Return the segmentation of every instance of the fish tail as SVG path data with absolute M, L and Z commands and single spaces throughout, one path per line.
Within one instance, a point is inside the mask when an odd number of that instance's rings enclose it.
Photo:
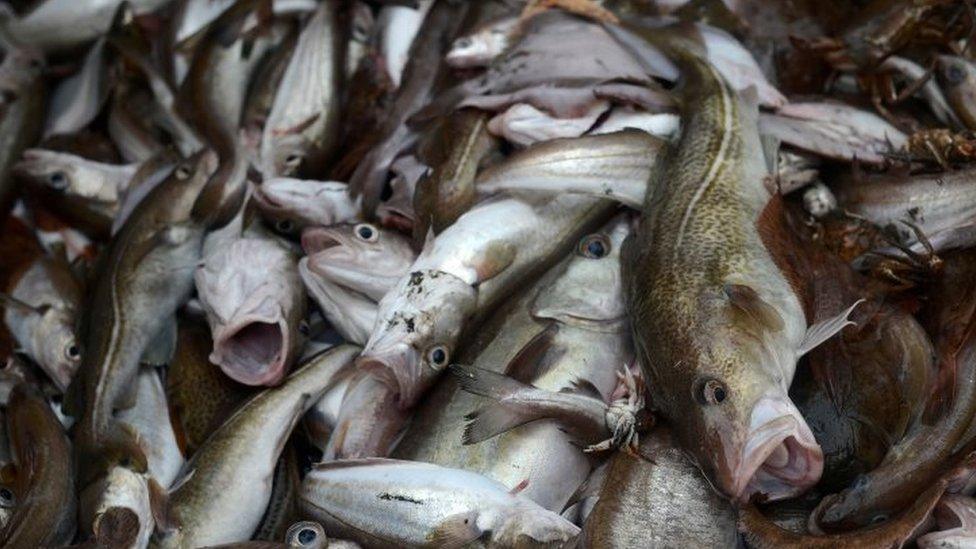
M 508 402 L 500 401 L 518 392 L 539 391 L 535 388 L 498 373 L 470 366 L 452 365 L 451 370 L 458 380 L 463 390 L 501 402 L 497 402 L 469 414 L 464 418 L 468 420 L 462 438 L 464 444 L 474 444 L 491 438 L 524 424 L 545 417 L 538 410 Z
M 450 370 L 455 376 L 464 391 L 497 400 L 507 397 L 518 391 L 523 391 L 534 388 L 532 386 L 525 384 L 505 375 L 472 366 L 455 364 L 450 366 Z

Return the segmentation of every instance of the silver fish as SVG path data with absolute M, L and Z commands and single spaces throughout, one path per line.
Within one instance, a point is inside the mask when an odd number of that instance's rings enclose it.
M 77 73 L 61 81 L 53 92 L 45 124 L 44 137 L 60 134 L 70 134 L 81 130 L 95 118 L 104 105 L 109 95 L 107 58 L 105 52 L 105 39 L 101 38 L 92 45 Z
M 306 180 L 280 177 L 265 180 L 255 188 L 253 199 L 258 208 L 278 232 L 291 235 L 300 234 L 303 229 L 312 226 L 326 226 L 353 221 L 359 215 L 359 202 L 350 196 L 346 184 L 338 182 Z

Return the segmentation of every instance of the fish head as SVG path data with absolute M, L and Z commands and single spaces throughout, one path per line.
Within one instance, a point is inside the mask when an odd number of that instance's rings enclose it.
M 208 258 L 205 265 L 197 270 L 196 281 L 211 327 L 214 343 L 210 359 L 234 380 L 247 385 L 275 385 L 283 379 L 301 339 L 299 318 L 303 315 L 305 297 L 292 253 L 274 241 L 261 238 L 243 238 Z
M 408 269 L 416 257 L 408 240 L 398 233 L 368 223 L 335 225 L 331 227 L 313 227 L 305 230 L 302 235 L 302 245 L 308 256 L 308 267 L 314 272 L 335 283 L 368 295 L 378 300 L 388 292 Z
M 71 196 L 76 196 L 108 203 L 117 201 L 119 197 L 117 187 L 111 184 L 107 184 L 105 174 L 94 168 L 85 160 L 70 154 L 40 149 L 29 149 L 23 153 L 21 161 L 14 165 L 13 173 L 22 178 L 34 187 Z
M 489 65 L 493 59 L 505 51 L 511 40 L 511 34 L 518 20 L 517 18 L 506 18 L 491 22 L 473 33 L 456 39 L 445 57 L 446 63 L 452 67 L 460 69 L 482 67 Z
M 372 333 L 356 365 L 398 391 L 397 401 L 401 408 L 410 408 L 449 365 L 463 326 L 476 307 L 477 293 L 476 289 L 457 277 L 440 271 L 427 271 L 410 272 L 380 301 L 377 319 Z
M 265 163 L 265 173 L 269 176 L 288 176 L 298 173 L 305 163 L 306 156 L 311 144 L 302 132 L 289 131 L 279 132 L 271 130 L 265 134 L 266 141 L 263 141 L 262 159 Z
M 624 240 L 630 232 L 630 220 L 628 215 L 622 215 L 615 218 L 598 232 L 583 237 L 577 245 L 575 252 L 564 273 L 555 281 L 541 290 L 533 302 L 532 313 L 535 318 L 551 319 L 570 324 L 585 324 L 623 322 L 626 315 L 620 265 L 620 250 Z
M 728 304 L 719 309 L 702 302 L 703 318 L 710 319 L 700 329 L 708 338 L 684 342 L 679 364 L 667 369 L 669 380 L 657 379 L 649 371 L 649 387 L 668 387 L 668 393 L 652 395 L 655 403 L 662 402 L 666 416 L 682 428 L 676 430 L 684 448 L 690 452 L 715 489 L 733 501 L 747 501 L 754 497 L 770 501 L 792 497 L 803 493 L 818 481 L 823 469 L 823 453 L 806 422 L 787 394 L 788 383 L 778 365 L 784 360 L 795 360 L 794 356 L 784 357 L 758 331 L 744 330 L 741 318 L 721 317 L 730 314 Z
M 40 317 L 33 333 L 33 342 L 40 365 L 60 390 L 65 390 L 79 367 L 81 362 L 81 350 L 80 343 L 74 328 L 75 313 L 62 307 L 44 307 L 39 311 Z
M 947 91 L 958 90 L 964 90 L 968 88 L 972 88 L 976 83 L 976 68 L 963 57 L 948 55 L 939 55 L 937 58 L 937 66 L 936 73 L 937 79 L 941 87 Z
M 498 510 L 489 509 L 478 517 L 477 525 L 492 534 L 488 547 L 562 547 L 579 535 L 581 529 L 560 515 L 538 506 L 519 501 L 514 504 Z
M 326 226 L 347 221 L 355 217 L 357 210 L 348 194 L 346 184 L 338 182 L 302 180 L 284 177 L 274 177 L 266 180 L 256 187 L 253 199 L 262 214 L 277 232 L 290 236 L 299 235 L 304 228 L 311 226 Z

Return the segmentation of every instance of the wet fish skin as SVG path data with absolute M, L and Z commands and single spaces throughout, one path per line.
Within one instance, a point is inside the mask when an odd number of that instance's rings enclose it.
M 77 319 L 81 312 L 82 288 L 65 262 L 46 255 L 41 255 L 19 277 L 13 287 L 8 289 L 9 297 L 17 302 L 5 305 L 4 320 L 23 351 L 35 361 L 54 383 L 60 392 L 65 390 L 78 368 L 81 360 L 81 349 L 76 331 Z
M 61 81 L 52 93 L 49 111 L 45 122 L 44 137 L 59 134 L 70 134 L 80 131 L 96 117 L 109 96 L 107 58 L 105 54 L 105 39 L 99 39 L 91 47 L 82 65 L 76 74 Z
M 196 287 L 214 338 L 214 350 L 209 358 L 234 380 L 247 385 L 275 385 L 281 381 L 293 363 L 305 341 L 300 326 L 305 316 L 306 296 L 297 269 L 297 256 L 274 236 L 259 234 L 245 235 L 226 244 L 206 257 L 204 263 L 195 273 Z
M 729 499 L 746 499 L 758 490 L 773 500 L 795 495 L 814 485 L 821 475 L 822 453 L 807 425 L 786 394 L 799 356 L 804 353 L 807 325 L 799 299 L 756 228 L 770 198 L 763 182 L 766 172 L 755 122 L 755 106 L 745 105 L 713 67 L 676 45 L 671 47 L 684 79 L 682 136 L 651 180 L 667 182 L 648 191 L 637 230 L 624 244 L 622 257 L 627 301 L 638 359 L 651 393 L 651 406 L 674 425 L 680 444 L 691 453 L 714 487 Z M 782 471 L 765 461 L 777 447 L 789 453 Z
M 322 1 L 302 31 L 281 81 L 265 125 L 261 147 L 261 156 L 266 176 L 298 173 L 312 175 L 323 174 L 333 154 L 338 136 L 341 110 L 339 95 L 343 79 L 346 40 L 339 21 L 340 2 L 334 0 Z
M 105 476 L 80 492 L 80 526 L 83 534 L 91 533 L 97 542 L 114 547 L 138 548 L 147 546 L 155 525 L 155 520 L 152 514 L 149 488 L 146 476 L 124 467 L 117 466 L 110 469 Z
M 615 548 L 669 546 L 700 547 L 734 547 L 736 543 L 736 524 L 733 506 L 714 493 L 697 468 L 679 448 L 666 428 L 659 428 L 643 440 L 637 455 L 621 452 L 615 453 L 610 459 L 605 479 L 598 491 L 598 500 L 584 523 L 581 538 L 583 546 Z
M 418 547 L 432 545 L 454 548 L 481 538 L 487 546 L 508 547 L 519 541 L 556 544 L 568 542 L 580 530 L 567 520 L 510 491 L 499 483 L 472 472 L 419 462 L 372 458 L 359 460 L 344 460 L 319 464 L 303 481 L 301 505 L 305 513 L 322 521 L 330 530 L 354 541 L 377 547 Z
M 133 442 L 132 434 L 112 417 L 117 409 L 131 406 L 131 390 L 142 354 L 192 290 L 193 270 L 199 260 L 205 228 L 191 219 L 192 208 L 214 168 L 215 159 L 209 153 L 201 153 L 178 166 L 169 177 L 146 195 L 120 230 L 103 257 L 89 303 L 82 320 L 83 359 L 77 375 L 68 389 L 65 402 L 67 411 L 78 420 L 74 440 L 79 466 L 79 485 L 83 487 L 118 463 L 145 471 L 145 457 Z
M 76 501 L 70 443 L 60 422 L 37 390 L 25 384 L 20 384 L 12 391 L 6 414 L 7 430 L 17 469 L 11 489 L 18 499 L 17 508 L 0 531 L 0 544 L 11 547 L 34 547 L 69 544 L 74 535 L 76 524 Z
M 976 98 L 976 67 L 964 58 L 956 56 L 940 55 L 937 59 L 937 66 L 936 77 L 952 109 L 965 126 L 970 129 L 976 129 L 976 109 L 973 102 Z
M 299 274 L 310 296 L 316 303 L 323 314 L 343 338 L 352 343 L 365 344 L 376 321 L 378 308 L 377 303 L 358 293 L 334 283 L 312 271 L 309 266 L 309 258 L 302 258 L 298 265 Z
M 42 72 L 44 65 L 43 58 L 36 52 L 23 49 L 13 49 L 7 52 L 0 67 L 0 88 L 4 98 L 0 115 L 0 214 L 8 212 L 18 192 L 14 179 L 10 177 L 12 167 L 19 159 L 23 151 L 34 144 L 40 136 L 44 117 L 45 101 L 45 88 Z
M 352 345 L 341 345 L 313 358 L 278 387 L 265 390 L 240 407 L 205 443 L 184 469 L 185 480 L 169 493 L 167 516 L 171 517 L 156 540 L 160 548 L 210 545 L 248 540 L 258 525 L 271 495 L 271 478 L 279 455 L 296 422 L 329 386 L 340 371 L 349 365 L 360 348 Z M 231 507 L 241 510 L 232 517 L 227 517 L 226 510 Z
M 360 206 L 349 194 L 347 185 L 340 182 L 282 178 L 267 179 L 257 186 L 253 195 L 253 200 L 266 220 L 273 226 L 276 232 L 291 236 L 300 235 L 305 228 L 316 226 L 326 226 L 351 222 L 358 217 Z

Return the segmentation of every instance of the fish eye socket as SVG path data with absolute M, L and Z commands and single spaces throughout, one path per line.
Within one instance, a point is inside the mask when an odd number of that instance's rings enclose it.
M 365 223 L 357 225 L 354 229 L 355 234 L 362 240 L 368 242 L 374 242 L 378 240 L 378 232 L 374 226 Z
M 427 354 L 427 358 L 432 365 L 436 367 L 442 367 L 446 365 L 449 358 L 449 354 L 447 348 L 442 345 L 437 345 L 429 350 Z
M 879 524 L 884 522 L 888 520 L 888 518 L 886 514 L 880 513 L 882 514 L 878 514 L 871 518 L 870 523 L 873 524 Z
M 48 176 L 48 181 L 51 186 L 52 187 L 59 190 L 64 189 L 68 186 L 68 179 L 66 174 L 62 171 L 56 171 Z
M 285 165 L 290 168 L 296 168 L 301 164 L 302 160 L 302 156 L 296 153 L 293 153 L 288 155 L 285 159 Z
M 78 345 L 74 343 L 70 343 L 65 349 L 65 356 L 68 360 L 75 361 L 79 359 L 81 355 L 81 351 Z
M 291 233 L 294 229 L 294 224 L 291 220 L 285 219 L 277 222 L 276 227 L 280 232 L 285 233 Z
M 304 521 L 295 524 L 290 527 L 286 534 L 286 539 L 291 546 L 298 546 L 302 547 L 309 546 L 321 546 L 321 541 L 324 541 L 325 534 L 320 525 L 316 523 L 308 521 Z
M 946 79 L 950 84 L 958 84 L 964 81 L 965 77 L 965 73 L 962 68 L 955 64 L 952 64 L 947 68 L 945 73 Z
M 0 487 L 0 507 L 4 508 L 8 508 L 14 506 L 16 502 L 16 499 L 13 491 L 6 487 Z
M 175 175 L 177 179 L 181 180 L 185 180 L 189 178 L 191 174 L 191 168 L 187 165 L 179 165 L 175 171 Z
M 699 381 L 696 386 L 695 393 L 695 398 L 700 404 L 707 405 L 718 405 L 725 401 L 728 397 L 728 389 L 724 383 L 714 378 L 710 378 Z
M 306 336 L 308 336 L 310 332 L 310 328 L 308 322 L 304 320 L 303 320 L 299 323 L 298 327 L 298 331 L 302 334 Z
M 454 48 L 468 48 L 472 46 L 473 42 L 470 37 L 463 37 L 456 40 L 454 44 Z
M 600 259 L 607 256 L 610 253 L 611 247 L 609 240 L 605 235 L 599 234 L 595 234 L 584 237 L 580 242 L 578 246 L 578 253 L 584 257 L 592 259 Z

